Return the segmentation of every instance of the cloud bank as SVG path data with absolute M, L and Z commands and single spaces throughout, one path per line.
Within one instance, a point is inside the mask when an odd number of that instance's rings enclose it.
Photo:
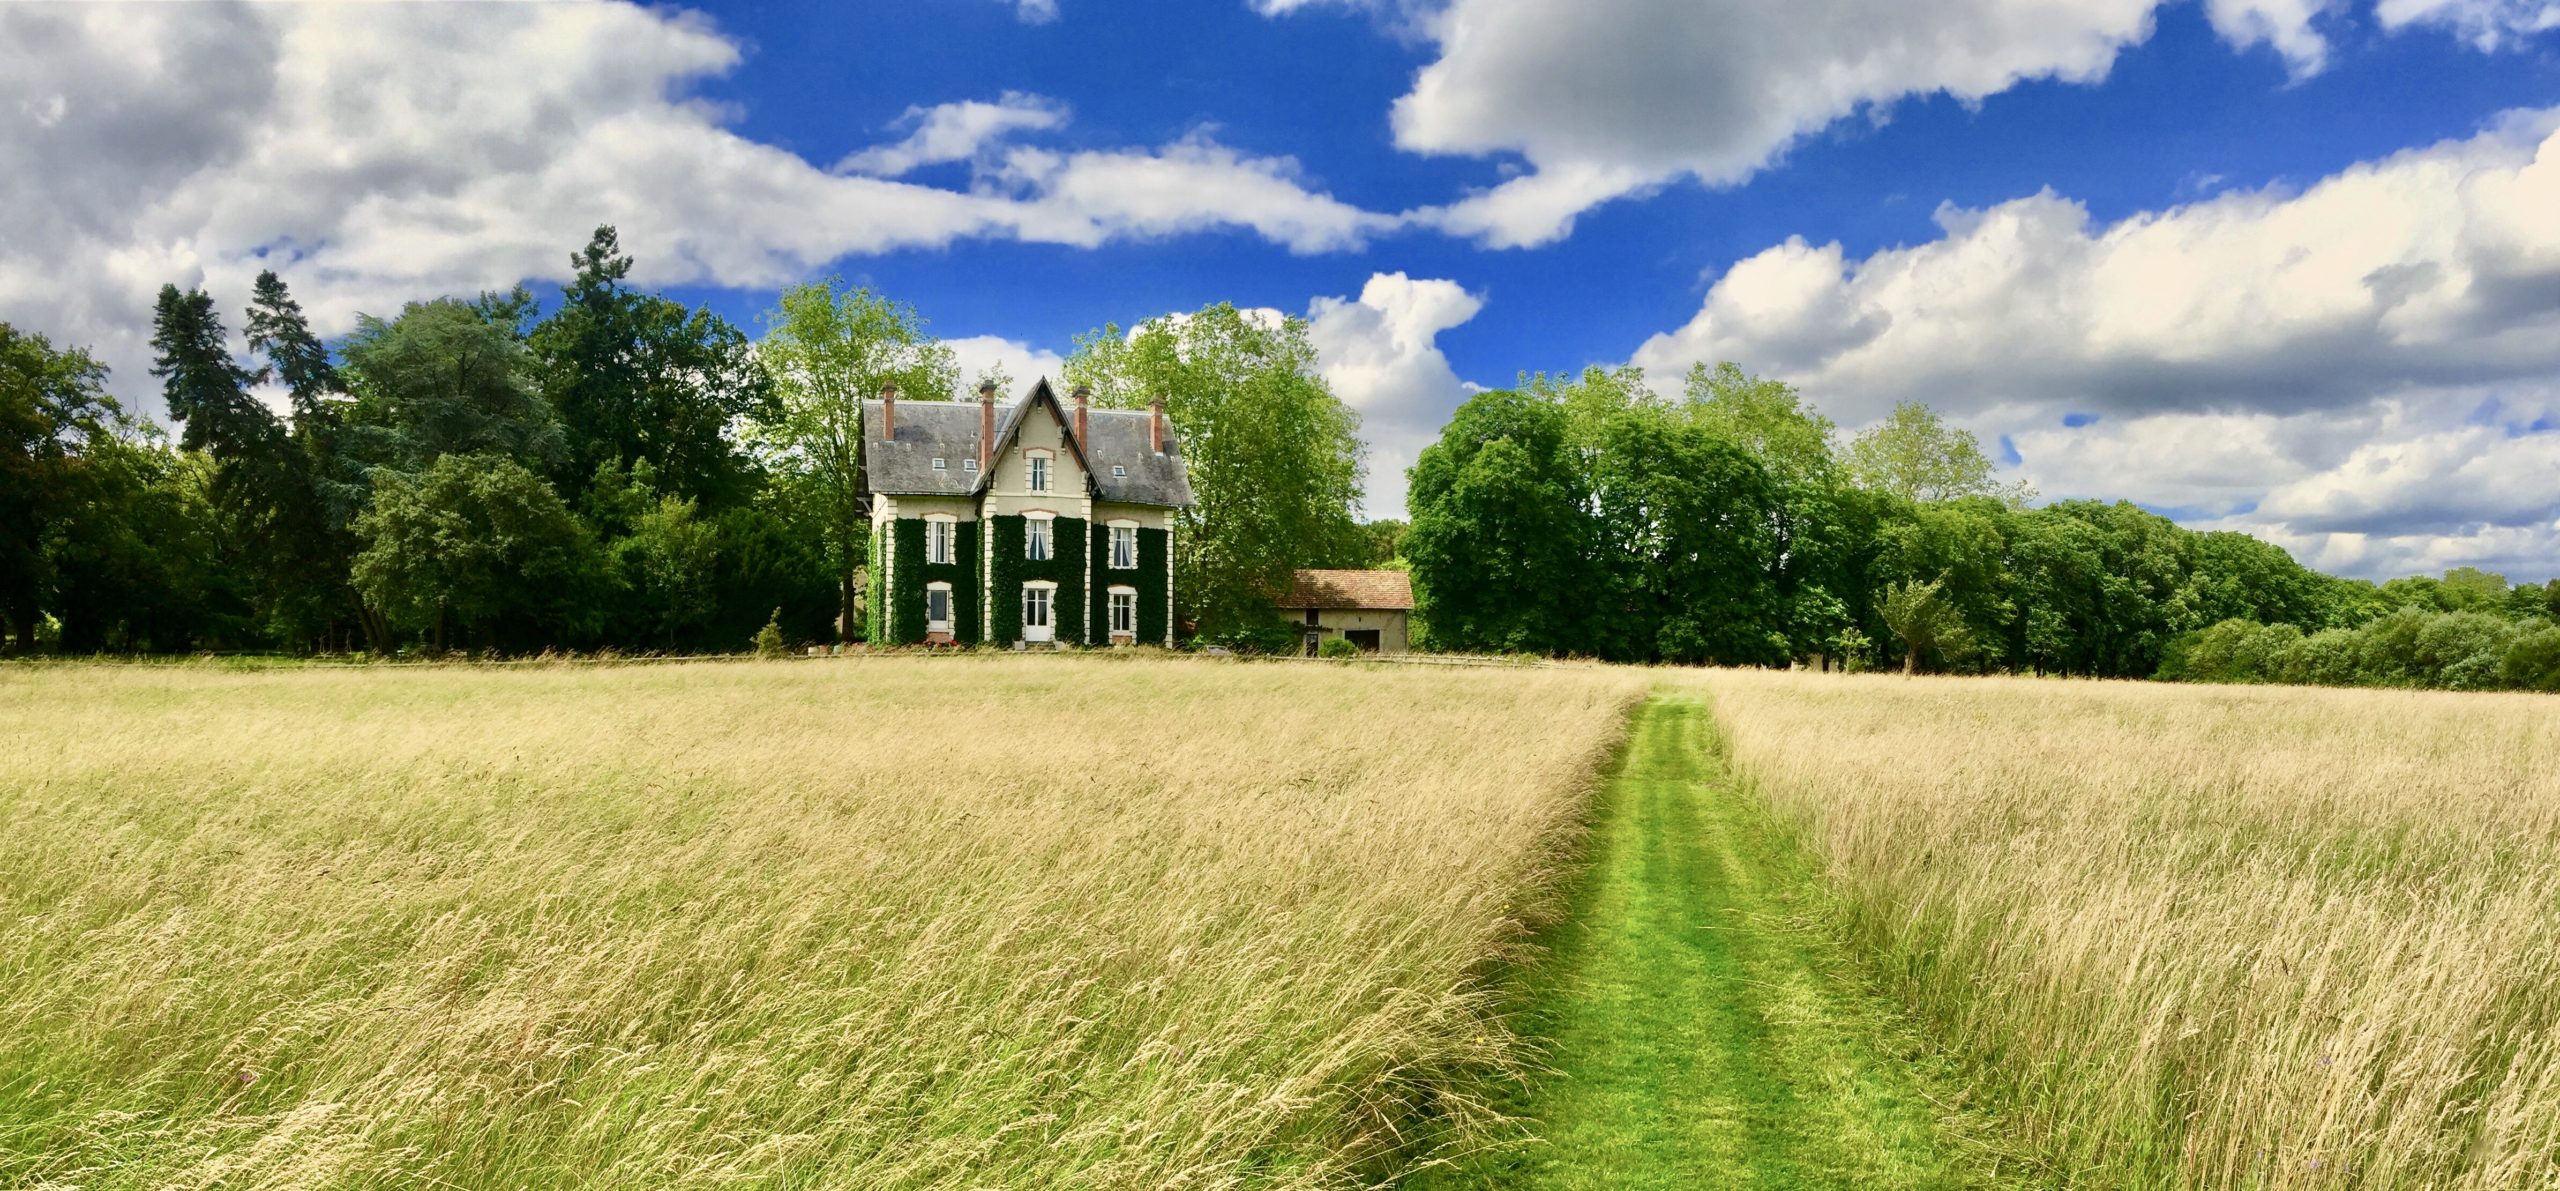
M 903 139 L 854 154 L 836 171 L 730 131 L 727 111 L 689 96 L 692 85 L 735 68 L 742 52 L 706 19 L 682 11 L 599 5 L 0 7 L 0 177 L 43 180 L 0 192 L 0 318 L 101 352 L 127 397 L 143 397 L 149 301 L 161 283 L 208 284 L 237 306 L 259 268 L 282 271 L 325 334 L 348 330 L 357 311 L 390 311 L 403 299 L 565 276 L 568 254 L 600 222 L 647 246 L 634 279 L 642 284 L 770 287 L 801 279 L 837 259 L 983 238 L 1094 246 L 1117 240 L 1235 229 L 1308 253 L 1350 248 L 1393 224 L 1315 190 L 1293 160 L 1250 155 L 1201 132 L 1163 146 L 1054 152 L 1014 140 L 1063 125 L 1065 108 L 1028 94 L 909 112 Z M 984 163 L 963 188 L 902 181 L 914 169 L 962 160 Z
M 1796 382 L 1849 425 L 1876 419 L 1897 400 L 1921 399 L 1991 434 L 2008 434 L 2026 475 L 2049 496 L 2124 497 L 2279 540 L 2316 565 L 2363 574 L 2397 573 L 2475 557 L 2529 559 L 2538 575 L 2560 556 L 2560 228 L 2560 111 L 2511 113 L 2480 134 L 2359 165 L 2302 190 L 2237 193 L 2099 226 L 2078 203 L 2047 191 L 1981 210 L 1941 208 L 1939 239 L 1851 259 L 1839 245 L 1790 240 L 1737 263 L 1712 285 L 1695 318 L 1642 344 L 1633 359 L 1665 381 L 1695 361 L 1732 359 Z

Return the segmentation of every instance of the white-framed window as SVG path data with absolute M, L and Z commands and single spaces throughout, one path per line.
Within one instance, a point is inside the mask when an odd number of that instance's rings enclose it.
M 1109 566 L 1113 569 L 1134 569 L 1138 566 L 1137 527 L 1133 525 L 1113 524 L 1110 528 Z
M 1032 561 L 1044 561 L 1052 558 L 1052 520 L 1046 517 L 1034 517 L 1027 520 L 1026 529 L 1025 558 Z
M 1044 454 L 1031 454 L 1026 457 L 1028 472 L 1027 489 L 1032 492 L 1046 492 L 1050 490 L 1050 458 Z
M 941 457 L 934 457 L 931 461 L 931 469 L 938 472 L 947 470 L 947 463 L 945 458 Z
M 962 466 L 964 471 L 976 471 L 978 468 L 978 461 L 974 458 L 968 458 L 963 460 Z
M 1134 636 L 1136 632 L 1137 594 L 1134 588 L 1114 587 L 1109 590 L 1109 630 L 1112 634 Z
M 928 632 L 949 633 L 952 627 L 952 586 L 946 582 L 933 582 L 926 585 L 926 617 Z
M 1114 465 L 1112 469 L 1112 473 L 1115 478 L 1125 478 L 1127 474 L 1127 470 L 1125 465 Z
M 1024 585 L 1022 596 L 1022 627 L 1024 640 L 1034 642 L 1046 642 L 1054 639 L 1053 612 L 1056 585 L 1046 582 L 1035 582 Z
M 956 550 L 956 522 L 948 517 L 935 517 L 926 519 L 926 563 L 937 565 L 947 565 L 955 562 Z

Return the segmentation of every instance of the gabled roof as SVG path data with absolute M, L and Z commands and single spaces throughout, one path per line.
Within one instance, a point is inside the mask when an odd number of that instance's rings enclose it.
M 1395 570 L 1336 570 L 1310 569 L 1295 571 L 1291 592 L 1276 606 L 1285 609 L 1388 610 L 1411 610 L 1414 605 L 1409 573 Z
M 1168 423 L 1161 452 L 1148 448 L 1150 411 L 1089 408 L 1088 442 L 1076 440 L 1072 419 L 1044 377 L 1021 399 L 1000 412 L 991 457 L 1009 449 L 1032 408 L 1045 403 L 1066 430 L 1065 439 L 1084 467 L 1092 494 L 1104 501 L 1185 508 L 1194 502 L 1177 437 Z M 983 410 L 977 401 L 897 401 L 891 442 L 869 436 L 881 417 L 879 401 L 863 402 L 868 490 L 875 494 L 968 496 L 979 492 L 989 477 L 963 463 L 978 458 Z M 945 469 L 933 470 L 931 459 L 945 459 Z
M 1187 507 L 1195 503 L 1180 445 L 1168 418 L 1161 453 L 1148 448 L 1150 410 L 1089 409 L 1089 440 L 1084 449 L 1093 466 L 1092 477 L 1099 500 L 1169 507 Z M 1115 475 L 1114 467 L 1125 468 L 1126 475 Z

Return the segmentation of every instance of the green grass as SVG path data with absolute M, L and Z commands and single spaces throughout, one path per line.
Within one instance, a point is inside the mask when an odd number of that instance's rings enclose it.
M 1570 915 L 1543 936 L 1550 958 L 1524 976 L 1518 1025 L 1547 1043 L 1546 1072 L 1519 1087 L 1510 1106 L 1530 1137 L 1417 1177 L 1409 1188 L 1971 1187 L 2003 1185 L 1988 1147 L 1971 1138 L 1982 1124 L 1956 1111 L 1941 1068 L 1920 1051 L 1888 1005 L 1856 986 L 1841 948 L 1813 924 L 1819 880 L 1756 801 L 1732 785 L 1702 702 L 1666 693 L 1640 710 L 1618 770 L 1605 788 L 1591 842 L 1590 866 Z

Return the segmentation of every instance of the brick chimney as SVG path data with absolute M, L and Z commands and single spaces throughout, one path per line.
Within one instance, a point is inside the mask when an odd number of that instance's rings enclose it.
M 1150 402 L 1149 442 L 1151 451 L 1157 454 L 1164 454 L 1164 438 L 1166 423 L 1165 405 L 1160 397 Z
M 982 476 L 988 474 L 992 466 L 996 428 L 995 404 L 997 391 L 994 382 L 982 382 L 979 388 L 979 399 L 981 406 L 980 467 Z
M 880 442 L 894 442 L 894 404 L 896 396 L 896 387 L 893 382 L 883 385 L 880 396 L 881 410 L 879 430 Z
M 1080 449 L 1090 450 L 1088 439 L 1090 387 L 1079 383 L 1073 391 L 1074 411 L 1074 436 Z

